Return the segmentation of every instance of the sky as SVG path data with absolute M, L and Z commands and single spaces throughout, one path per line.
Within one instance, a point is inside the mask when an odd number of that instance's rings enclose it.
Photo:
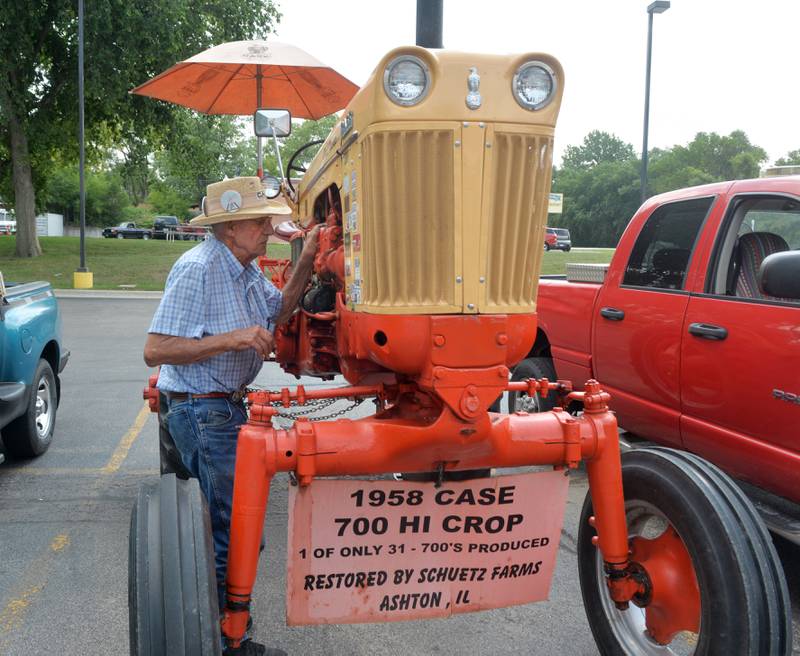
M 670 9 L 654 17 L 651 80 L 649 146 L 663 148 L 687 144 L 700 131 L 727 134 L 739 128 L 768 153 L 769 163 L 800 147 L 800 84 L 797 77 L 800 60 L 800 0 L 672 0 Z M 642 151 L 648 0 L 517 0 L 444 0 L 443 43 L 446 49 L 480 53 L 546 52 L 559 59 L 565 71 L 565 89 L 556 134 L 556 165 L 568 145 L 580 145 L 587 133 L 595 129 L 612 133 Z M 415 43 L 416 0 L 332 2 L 328 0 L 276 0 L 283 16 L 273 39 L 299 46 L 361 86 L 381 57 L 393 47 Z

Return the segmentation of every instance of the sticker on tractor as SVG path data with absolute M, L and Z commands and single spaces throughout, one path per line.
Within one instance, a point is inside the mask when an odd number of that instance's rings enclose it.
M 352 245 L 353 251 L 361 251 L 361 237 L 359 233 L 354 233 L 352 236 Z
M 555 565 L 566 502 L 568 479 L 563 472 L 551 471 L 447 483 L 438 488 L 431 483 L 353 480 L 314 480 L 309 487 L 290 487 L 287 593 L 287 621 L 288 625 L 395 621 L 437 617 L 546 600 Z

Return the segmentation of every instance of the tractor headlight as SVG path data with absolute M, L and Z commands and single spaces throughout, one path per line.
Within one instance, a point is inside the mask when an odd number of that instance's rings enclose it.
M 534 110 L 540 109 L 548 104 L 552 98 L 557 87 L 557 81 L 553 70 L 547 65 L 538 61 L 531 61 L 520 66 L 513 77 L 512 86 L 513 94 L 518 103 L 525 109 Z
M 383 82 L 385 92 L 392 101 L 400 105 L 407 106 L 415 105 L 425 98 L 428 92 L 430 84 L 429 70 L 426 64 L 418 57 L 411 55 L 401 55 L 392 60 L 386 67 Z

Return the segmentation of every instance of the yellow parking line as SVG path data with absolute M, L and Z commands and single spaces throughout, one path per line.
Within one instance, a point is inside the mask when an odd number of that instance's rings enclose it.
M 102 473 L 108 475 L 117 471 L 126 457 L 131 447 L 141 431 L 150 413 L 149 405 L 145 403 L 136 418 L 133 425 L 123 437 L 107 464 L 101 470 Z
M 61 532 L 52 539 L 48 549 L 32 561 L 27 567 L 17 588 L 22 590 L 0 610 L 0 653 L 4 653 L 11 633 L 23 623 L 26 612 L 46 585 L 53 566 L 55 556 L 69 547 L 71 541 L 69 532 Z M 146 403 L 138 414 L 133 424 L 123 437 L 106 465 L 102 468 L 43 468 L 31 467 L 25 471 L 26 475 L 31 473 L 54 474 L 112 474 L 120 468 L 133 444 L 140 433 L 150 413 L 149 407 Z M 101 485 L 102 478 L 97 478 L 94 485 L 90 488 L 90 493 L 97 490 Z M 139 473 L 151 470 L 135 470 Z

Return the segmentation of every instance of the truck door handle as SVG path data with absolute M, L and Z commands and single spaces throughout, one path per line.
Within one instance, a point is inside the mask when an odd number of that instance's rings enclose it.
M 601 316 L 609 320 L 616 321 L 620 321 L 624 319 L 625 315 L 624 311 L 609 307 L 602 307 L 600 311 Z
M 712 340 L 723 340 L 727 337 L 728 333 L 726 328 L 710 324 L 700 323 L 692 323 L 689 327 L 689 333 L 696 336 Z

